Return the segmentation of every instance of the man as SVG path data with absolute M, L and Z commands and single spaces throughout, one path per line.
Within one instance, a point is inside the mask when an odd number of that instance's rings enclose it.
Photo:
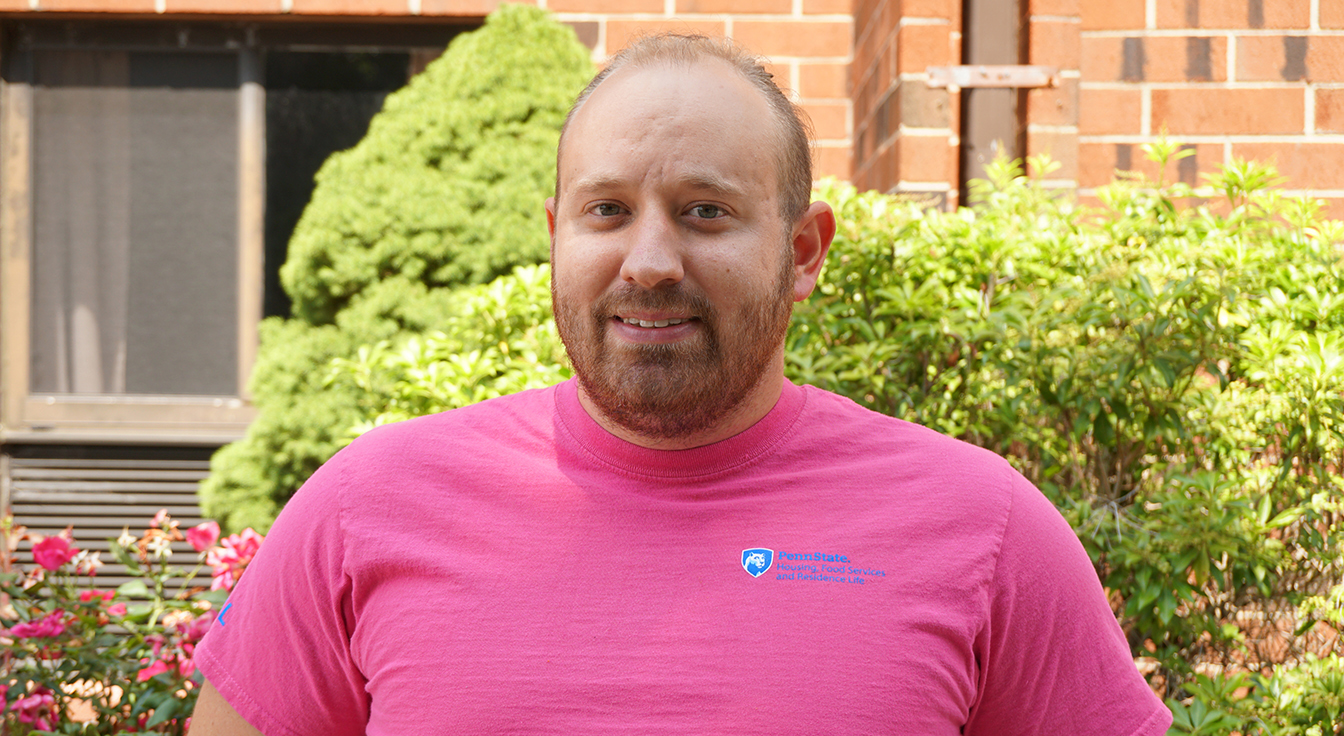
M 809 296 L 836 228 L 829 206 L 808 201 L 811 176 L 805 128 L 759 64 L 725 41 L 667 36 L 644 40 L 616 57 L 575 104 L 561 141 L 555 199 L 548 201 L 556 320 L 578 380 L 372 431 L 332 460 L 293 498 L 196 657 L 206 679 L 192 734 L 646 734 L 1163 734 L 1171 716 L 1142 682 L 1081 545 L 1052 506 L 1000 458 L 783 378 L 783 342 L 792 304 Z

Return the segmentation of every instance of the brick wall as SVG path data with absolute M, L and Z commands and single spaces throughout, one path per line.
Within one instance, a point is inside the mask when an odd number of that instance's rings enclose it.
M 856 27 L 854 58 L 850 73 L 854 103 L 854 181 L 859 188 L 927 194 L 955 205 L 957 193 L 958 141 L 958 95 L 927 87 L 926 67 L 956 64 L 960 56 L 960 0 L 857 0 L 854 12 Z
M 594 38 L 594 58 L 600 61 L 641 34 L 669 30 L 686 30 L 731 37 L 753 52 L 769 58 L 775 79 L 798 100 L 809 115 L 815 127 L 817 175 L 851 178 L 852 103 L 848 86 L 854 23 L 850 11 L 851 0 L 537 0 L 539 4 L 555 12 L 560 20 L 573 24 Z
M 726 35 L 770 59 L 776 79 L 797 99 L 811 117 L 816 130 L 818 176 L 830 175 L 848 179 L 851 174 L 851 102 L 848 86 L 848 68 L 852 56 L 853 22 L 849 0 L 522 0 L 554 11 L 559 20 L 571 24 L 599 62 L 642 33 L 677 30 Z M 237 16 L 350 17 L 481 17 L 499 5 L 499 0 L 0 0 L 0 13 L 46 14 L 73 13 Z
M 1024 118 L 1026 125 L 1025 155 L 1047 154 L 1060 165 L 1058 170 L 1048 176 L 1047 184 L 1058 187 L 1076 188 L 1079 174 L 1079 144 L 1081 107 L 1080 96 L 1081 31 L 1083 20 L 1080 16 L 1080 0 L 1026 0 L 1026 45 L 1024 63 L 1059 68 L 1059 86 L 1026 90 Z M 1100 8 L 1112 9 L 1112 3 L 1094 2 Z
M 1119 169 L 1144 169 L 1141 144 L 1155 140 L 1164 129 L 1196 153 L 1167 174 L 1197 184 L 1201 175 L 1237 157 L 1273 162 L 1287 178 L 1289 190 L 1327 199 L 1334 217 L 1344 216 L 1344 0 L 1023 0 L 1027 20 L 1021 63 L 1054 66 L 1061 70 L 1059 87 L 1026 91 L 1020 115 L 1025 128 L 1025 154 L 1049 153 L 1060 165 L 1049 184 L 1077 190 L 1086 200 Z M 884 191 L 947 192 L 949 205 L 956 200 L 959 95 L 926 88 L 926 66 L 959 63 L 961 31 L 958 0 L 858 0 L 855 8 L 856 38 L 851 76 L 854 102 L 855 184 Z
M 1110 178 L 1114 169 L 1146 168 L 1140 146 L 1165 130 L 1196 152 L 1167 174 L 1196 185 L 1200 175 L 1236 158 L 1272 161 L 1288 179 L 1287 188 L 1329 200 L 1333 216 L 1344 216 L 1344 0 L 1081 0 L 1081 83 L 1078 146 L 1078 182 L 1084 197 Z

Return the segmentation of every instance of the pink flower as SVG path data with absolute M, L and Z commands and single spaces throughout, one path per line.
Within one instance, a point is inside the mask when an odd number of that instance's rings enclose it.
M 151 528 L 159 528 L 169 516 L 167 509 L 164 508 L 159 510 L 153 518 L 150 524 Z
M 205 551 L 215 544 L 220 535 L 220 529 L 218 523 L 214 521 L 208 521 L 189 529 L 185 533 L 186 539 L 197 552 Z
M 68 562 L 78 554 L 79 550 L 70 544 L 68 540 L 59 536 L 51 536 L 42 539 L 34 544 L 32 549 L 34 559 L 39 565 L 47 570 L 55 570 Z
M 169 664 L 163 660 L 158 660 L 149 666 L 141 669 L 137 674 L 137 681 L 144 682 L 159 674 L 170 670 Z
M 214 611 L 209 611 L 187 624 L 179 624 L 177 628 L 184 642 L 184 647 L 188 647 L 201 640 L 214 622 L 216 615 Z
M 240 534 L 232 535 L 222 540 L 219 546 L 211 549 L 207 556 L 207 562 L 213 570 L 212 590 L 230 590 L 240 577 L 259 549 L 265 538 L 249 527 Z
M 105 601 L 109 601 L 113 599 L 115 595 L 115 591 L 105 590 L 85 590 L 80 593 L 79 600 L 86 603 L 94 600 Z
M 59 636 L 65 632 L 65 612 L 61 609 L 57 609 L 50 614 L 38 620 L 17 624 L 9 630 L 9 634 L 16 639 L 51 637 Z
M 57 718 L 57 710 L 52 692 L 44 687 L 38 686 L 30 695 L 17 699 L 13 705 L 13 710 L 20 722 L 33 724 L 34 728 L 41 730 L 54 730 L 54 725 Z
M 121 603 L 116 603 L 108 607 L 107 613 L 112 616 L 124 616 L 127 610 L 125 604 Z

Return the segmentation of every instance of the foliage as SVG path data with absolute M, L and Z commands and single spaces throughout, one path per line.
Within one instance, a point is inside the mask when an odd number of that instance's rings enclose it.
M 7 734 L 51 733 L 92 735 L 128 732 L 185 733 L 201 679 L 192 660 L 194 648 L 214 621 L 216 609 L 263 541 L 252 529 L 219 541 L 219 525 L 210 521 L 182 533 L 165 511 L 161 511 L 139 538 L 126 532 L 109 547 L 134 579 L 110 591 L 95 586 L 100 554 L 81 551 L 74 546 L 70 529 L 53 538 L 31 534 L 6 517 L 0 525 L 5 537 L 0 588 L 8 600 L 0 615 L 5 627 L 0 638 L 0 730 Z M 174 543 L 185 541 L 200 554 L 196 568 L 185 572 L 167 563 Z M 15 570 L 11 559 L 23 540 L 31 542 L 36 565 L 27 572 Z M 195 584 L 196 575 L 206 564 L 212 567 L 214 581 L 209 590 Z
M 571 375 L 549 306 L 549 265 L 520 267 L 513 273 L 491 283 L 466 289 L 460 294 L 461 312 L 449 318 L 443 330 L 396 345 L 386 341 L 360 349 L 356 358 L 334 360 L 329 383 L 352 382 L 361 393 L 360 408 L 365 418 L 355 426 L 352 435 L 382 424 L 472 404 L 490 398 L 558 383 Z
M 353 148 L 333 155 L 319 172 L 313 197 L 297 227 L 280 277 L 293 302 L 293 319 L 271 318 L 262 323 L 260 353 L 249 388 L 259 415 L 244 439 L 217 452 L 201 494 L 206 512 L 234 530 L 248 525 L 266 530 L 284 501 L 340 446 L 345 429 L 359 418 L 360 390 L 349 382 L 327 382 L 327 365 L 335 358 L 354 359 L 360 346 L 437 330 L 461 310 L 455 288 L 488 282 L 520 265 L 544 262 L 548 250 L 541 202 L 551 193 L 558 131 L 568 107 L 594 71 L 587 51 L 569 28 L 534 8 L 505 5 L 488 17 L 483 29 L 456 37 L 443 56 L 389 98 L 362 141 Z
M 976 188 L 977 206 L 953 214 L 922 210 L 915 204 L 831 184 L 820 195 L 837 206 L 841 228 L 817 296 L 799 310 L 787 353 L 792 377 L 846 394 L 861 404 L 929 425 L 1003 453 L 1051 497 L 1074 526 L 1112 595 L 1135 654 L 1151 663 L 1153 684 L 1170 696 L 1179 729 L 1197 733 L 1249 732 L 1252 717 L 1264 733 L 1339 733 L 1338 695 L 1326 685 L 1339 676 L 1340 584 L 1344 567 L 1340 522 L 1344 463 L 1344 227 L 1319 218 L 1319 203 L 1286 197 L 1270 188 L 1278 179 L 1270 167 L 1235 161 L 1198 189 L 1127 175 L 1101 192 L 1106 211 L 1087 214 L 1054 197 L 1007 162 L 999 162 Z M 1237 708 L 1198 689 L 1195 669 L 1254 673 Z M 1161 140 L 1147 151 L 1162 170 L 1179 155 L 1176 144 Z

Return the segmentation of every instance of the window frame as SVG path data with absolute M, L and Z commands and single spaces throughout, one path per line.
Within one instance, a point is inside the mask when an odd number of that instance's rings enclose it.
M 263 317 L 266 183 L 266 91 L 264 85 L 263 54 L 268 50 L 405 51 L 422 54 L 445 46 L 443 39 L 480 24 L 476 18 L 441 19 L 431 23 L 298 23 L 240 19 L 222 21 L 164 19 L 145 20 L 56 21 L 6 21 L 0 51 L 6 72 L 0 75 L 0 443 L 90 443 L 216 445 L 240 439 L 256 414 L 246 387 L 259 347 L 259 325 Z M 33 87 L 29 75 L 13 74 L 15 55 L 52 47 L 166 51 L 176 49 L 237 52 L 239 61 L 237 356 L 237 393 L 225 395 L 40 394 L 30 391 L 30 345 L 33 250 Z M 36 27 L 42 39 L 22 36 Z

